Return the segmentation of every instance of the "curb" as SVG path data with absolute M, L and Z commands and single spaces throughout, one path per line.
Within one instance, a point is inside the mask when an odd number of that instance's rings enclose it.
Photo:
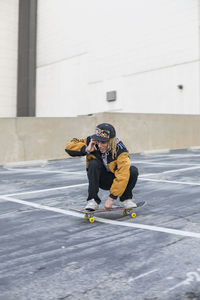
M 169 153 L 170 151 L 170 149 L 159 149 L 155 150 L 147 150 L 140 153 L 140 154 L 145 156 L 149 155 L 160 154 Z
M 35 160 L 33 161 L 25 161 L 13 162 L 7 163 L 2 166 L 5 168 L 14 168 L 27 167 L 42 166 L 42 167 L 47 165 L 48 164 L 48 160 Z
M 200 150 L 200 146 L 192 146 L 187 149 L 189 151 L 196 151 Z

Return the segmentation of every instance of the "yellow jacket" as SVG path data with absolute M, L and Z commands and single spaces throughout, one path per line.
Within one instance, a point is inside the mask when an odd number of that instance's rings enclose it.
M 110 196 L 114 199 L 121 196 L 124 192 L 128 183 L 130 175 L 130 160 L 128 151 L 122 142 L 118 140 L 117 147 L 117 155 L 113 160 L 111 152 L 110 150 L 107 157 L 107 162 L 110 173 L 111 171 L 115 176 L 112 185 L 110 189 Z M 102 161 L 101 155 L 97 145 L 97 150 L 90 153 L 86 153 L 86 148 L 90 141 L 90 137 L 85 138 L 81 139 L 74 138 L 66 144 L 65 151 L 71 156 L 82 156 L 86 155 L 86 170 L 88 170 L 89 163 L 91 159 L 97 159 Z

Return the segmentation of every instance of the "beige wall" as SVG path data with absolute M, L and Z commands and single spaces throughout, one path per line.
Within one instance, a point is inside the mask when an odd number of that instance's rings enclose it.
M 32 160 L 45 159 L 58 159 L 70 157 L 63 150 L 67 141 L 74 137 L 84 137 L 93 133 L 95 129 L 95 125 L 104 122 L 109 122 L 115 126 L 117 131 L 117 135 L 125 144 L 131 153 L 135 153 L 142 152 L 146 150 L 168 149 L 181 149 L 200 145 L 200 115 L 171 115 L 149 114 L 109 113 L 102 113 L 90 116 L 83 116 L 67 118 L 0 118 L 0 138 L 1 142 L 0 153 L 0 165 L 8 162 Z
M 200 55 L 199 32 L 200 17 L 199 12 L 199 0 L 108 0 L 95 1 L 87 0 L 38 0 L 37 49 L 37 117 L 66 117 L 101 112 L 119 112 L 173 114 L 200 114 L 200 95 L 199 86 L 200 78 L 199 67 Z M 116 90 L 117 94 L 117 100 L 110 102 L 106 101 L 106 92 Z M 177 85 L 183 85 L 183 89 L 179 89 Z

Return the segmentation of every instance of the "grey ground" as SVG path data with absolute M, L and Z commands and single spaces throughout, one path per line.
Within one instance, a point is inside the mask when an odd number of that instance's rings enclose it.
M 87 194 L 87 185 L 78 185 L 87 182 L 85 171 L 85 160 L 80 158 L 52 161 L 45 167 L 35 167 L 11 169 L 0 168 L 0 300 L 47 300 L 125 299 L 144 300 L 171 299 L 200 299 L 200 238 L 129 227 L 121 226 L 119 222 L 134 223 L 192 232 L 200 233 L 200 151 L 179 150 L 164 154 L 153 155 L 145 157 L 138 154 L 131 157 L 132 163 L 138 167 L 140 174 L 134 193 L 135 202 L 146 200 L 148 205 L 138 210 L 136 219 L 132 219 L 128 216 L 124 217 L 121 212 L 103 213 L 98 215 L 101 219 L 117 221 L 118 225 L 105 223 L 97 221 L 91 224 L 85 220 L 83 215 L 77 216 L 65 215 L 59 212 L 36 208 L 11 201 L 14 199 L 62 209 L 69 213 L 69 207 L 78 208 L 84 207 Z M 101 191 L 102 203 L 106 200 L 109 192 Z

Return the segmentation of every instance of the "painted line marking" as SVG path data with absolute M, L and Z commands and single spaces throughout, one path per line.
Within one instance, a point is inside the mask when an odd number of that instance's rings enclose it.
M 141 176 L 140 175 L 139 180 L 146 181 L 158 182 L 163 183 L 178 184 L 187 185 L 200 186 L 200 183 L 188 182 L 181 182 L 177 181 L 163 180 L 155 179 L 145 178 Z
M 17 169 L 5 168 L 6 170 L 11 171 L 15 173 L 30 173 L 34 172 L 39 173 L 49 173 L 66 174 L 77 174 L 84 175 L 82 174 L 86 175 L 86 171 L 80 171 L 76 172 L 70 171 L 53 170 L 49 170 L 33 169 L 19 169 L 19 168 Z
M 165 294 L 168 293 L 173 290 L 178 288 L 179 287 L 183 285 L 189 285 L 194 282 L 200 282 L 200 269 L 198 269 L 195 271 L 187 272 L 186 275 L 187 278 L 179 283 L 170 288 L 166 291 L 164 292 Z
M 154 165 L 169 166 L 197 166 L 197 164 L 193 163 L 181 163 L 183 164 L 177 163 L 168 163 L 156 162 L 148 161 L 150 162 L 144 161 L 131 160 L 131 163 L 136 164 L 145 164 Z M 199 164 L 198 166 L 200 166 Z
M 188 284 L 187 283 L 187 280 L 185 280 L 181 282 L 170 288 L 166 291 L 163 293 L 166 294 L 170 292 L 175 289 L 176 289 L 181 286 L 184 285 Z
M 141 229 L 154 231 L 167 233 L 177 235 L 186 236 L 191 237 L 200 238 L 200 233 L 197 233 L 185 231 L 173 229 L 160 227 L 156 226 L 146 225 L 136 223 L 132 223 L 126 222 L 121 221 L 107 220 L 97 217 L 95 217 L 96 220 L 102 223 L 105 223 L 113 225 L 118 225 L 127 227 L 131 227 Z
M 100 218 L 95 216 L 96 221 L 107 224 L 121 226 L 141 229 L 153 231 L 160 232 L 188 237 L 192 237 L 200 239 L 200 233 L 191 232 L 167 228 L 160 227 L 156 226 L 146 225 L 136 223 L 132 223 L 123 221 L 119 221 L 111 220 Z M 5 201 L 13 202 L 24 205 L 30 206 L 35 208 L 54 212 L 66 215 L 74 216 L 75 217 L 84 218 L 84 214 L 68 210 L 60 209 L 55 207 L 51 207 L 35 203 L 8 197 L 9 196 L 1 196 L 0 199 L 4 200 Z
M 193 151 L 191 155 L 191 153 L 181 154 L 175 154 L 169 155 L 173 157 L 184 158 L 199 157 L 200 155 L 200 154 L 192 154 L 194 153 Z
M 48 170 L 32 169 L 25 170 L 23 169 L 14 169 L 6 168 L 7 169 L 5 170 L 12 171 L 15 173 L 45 173 L 66 174 L 83 175 L 81 176 L 85 175 L 86 177 L 86 172 L 84 171 L 63 171 L 55 170 L 57 171 L 52 170 Z M 172 170 L 160 172 L 158 173 L 152 173 L 141 175 L 140 176 L 140 177 L 151 176 L 161 175 L 171 173 L 181 172 L 189 170 L 200 169 L 200 165 L 197 165 L 199 166 L 193 164 L 192 167 L 185 168 Z M 143 163 L 145 164 L 162 165 L 164 164 L 156 163 Z M 168 164 L 167 164 L 165 165 L 170 165 Z
M 196 166 L 190 167 L 187 168 L 184 168 L 173 170 L 166 171 L 162 172 L 159 174 L 157 175 L 164 174 L 172 173 L 176 172 L 174 173 L 178 172 L 182 172 L 190 170 L 200 169 L 200 165 Z
M 187 153 L 183 154 L 185 153 L 180 154 L 182 153 L 177 154 L 173 153 L 175 154 L 171 153 L 167 154 L 168 153 L 161 155 L 163 154 L 159 155 L 160 154 L 149 156 L 143 159 L 155 159 L 159 158 L 160 160 L 160 158 L 167 159 L 171 157 L 174 158 L 187 158 L 196 157 L 200 156 L 200 153 L 199 155 L 197 150 L 196 152 L 198 154 L 194 154 L 194 152 L 190 153 Z
M 29 202 L 27 201 L 14 198 L 11 198 L 7 196 L 0 196 L 0 199 L 7 201 L 16 203 L 28 206 L 33 207 L 37 209 L 40 209 L 55 212 L 66 215 L 69 215 L 77 217 L 84 217 L 81 214 L 73 211 L 73 212 L 68 210 L 60 209 L 55 207 L 45 206 L 47 205 L 42 205 L 37 203 Z
M 11 197 L 11 196 L 26 195 L 38 193 L 43 193 L 53 191 L 66 189 L 70 188 L 74 188 L 79 187 L 86 186 L 88 185 L 88 181 L 87 183 L 78 184 L 74 185 L 59 187 L 52 188 L 48 189 L 37 190 L 24 192 L 15 193 L 3 195 L 0 195 L 0 197 L 6 196 Z M 142 177 L 144 176 L 144 175 L 140 175 L 142 176 L 139 176 L 139 180 L 146 181 L 158 182 L 163 183 L 178 184 L 187 185 L 200 186 L 200 183 L 188 182 L 181 182 L 177 181 L 163 180 L 147 178 Z M 149 174 L 145 174 L 146 177 L 146 175 L 151 175 Z
M 177 173 L 186 171 L 191 170 L 200 169 L 200 165 L 191 167 L 187 168 L 184 168 L 172 170 L 165 171 L 158 173 L 153 173 L 141 175 L 140 177 L 144 177 L 149 175 L 153 176 L 157 176 L 173 173 Z
M 47 192 L 52 191 L 65 189 L 72 188 L 80 187 L 88 185 L 88 183 L 81 183 L 83 184 L 79 184 L 67 186 L 59 187 L 47 189 L 38 190 L 30 191 L 25 192 L 15 193 L 4 195 L 0 195 L 0 197 L 5 197 L 3 196 L 7 197 L 11 196 L 26 195 L 30 194 Z
M 152 273 L 159 271 L 159 269 L 155 269 L 153 270 L 148 272 L 140 275 L 134 278 L 130 278 L 128 281 L 128 283 L 132 282 L 136 280 L 144 277 L 147 276 Z

